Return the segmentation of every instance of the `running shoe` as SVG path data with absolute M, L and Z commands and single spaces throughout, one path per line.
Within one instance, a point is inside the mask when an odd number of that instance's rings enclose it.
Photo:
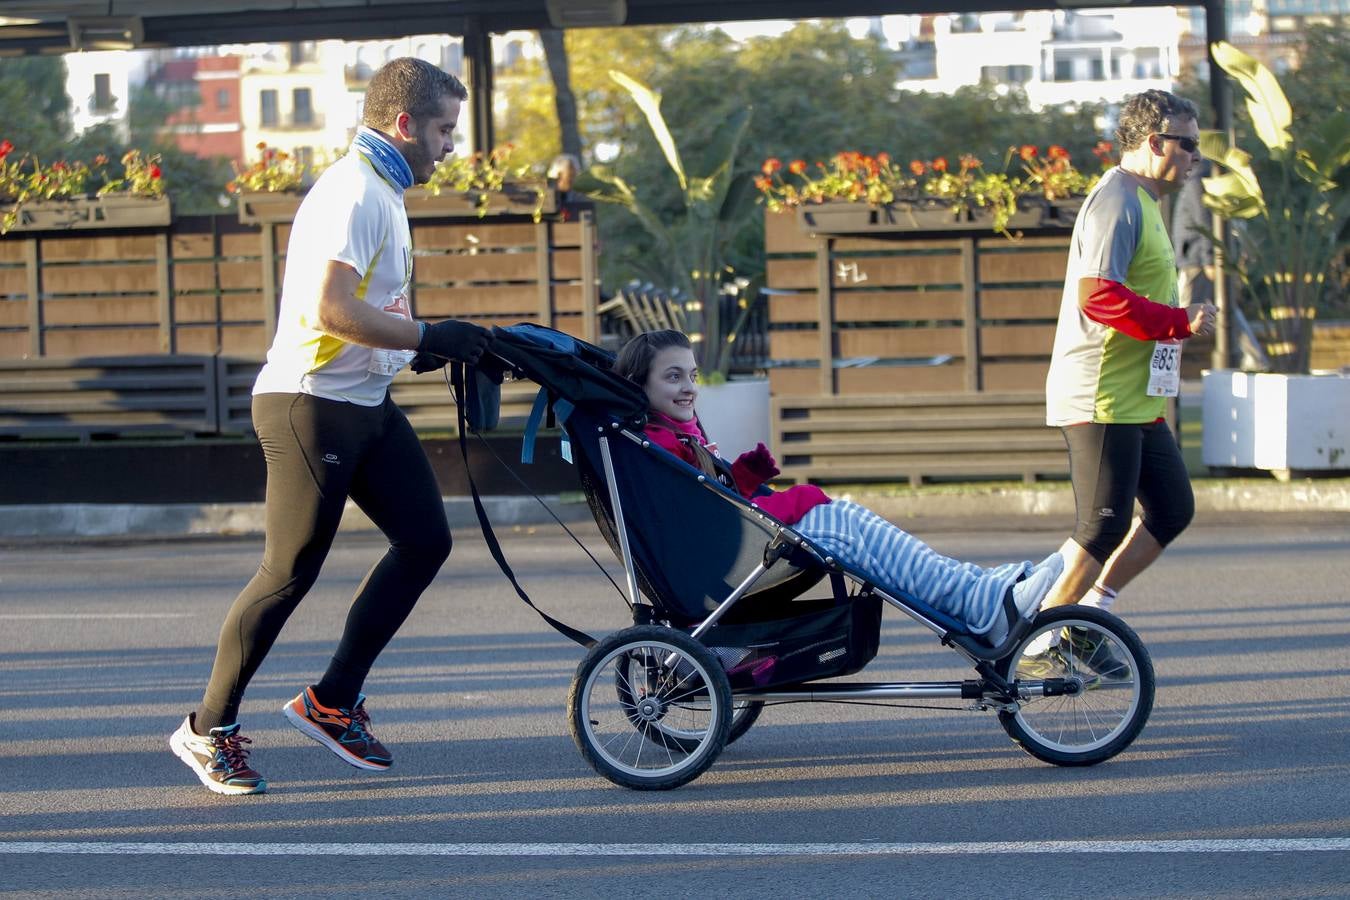
M 1060 646 L 1056 644 L 1039 654 L 1024 656 L 1018 663 L 1015 674 L 1018 679 L 1040 680 L 1069 677 L 1073 671 L 1073 665 L 1064 655 Z
M 190 767 L 204 785 L 213 792 L 229 795 L 256 794 L 266 792 L 267 785 L 262 776 L 247 764 L 249 739 L 238 734 L 241 726 L 237 723 L 212 729 L 205 737 L 194 732 L 189 715 L 170 737 L 169 744 L 174 754 Z
M 303 733 L 327 747 L 340 758 L 351 765 L 364 770 L 381 771 L 389 768 L 392 763 L 391 756 L 384 746 L 370 733 L 370 718 L 364 707 L 365 695 L 360 695 L 353 709 L 332 708 L 319 704 L 311 686 L 284 706 L 283 712 L 293 725 Z
M 1104 633 L 1075 627 L 1067 628 L 1067 644 L 1074 657 L 1098 675 L 1105 679 L 1118 680 L 1128 678 L 1131 668 L 1130 663 L 1117 652 L 1114 641 L 1109 640 Z

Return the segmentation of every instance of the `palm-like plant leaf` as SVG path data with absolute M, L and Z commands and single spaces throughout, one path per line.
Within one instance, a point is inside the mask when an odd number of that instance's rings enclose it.
M 1275 150 L 1287 148 L 1292 139 L 1289 130 L 1292 120 L 1292 111 L 1286 96 L 1275 77 L 1264 65 L 1227 42 L 1219 41 L 1211 45 L 1211 51 L 1217 64 L 1241 85 L 1248 95 L 1247 105 L 1257 137 L 1270 149 Z
M 675 172 L 682 190 L 687 190 L 687 177 L 675 142 L 660 111 L 660 97 L 648 87 L 625 73 L 610 69 L 609 77 L 628 91 L 646 118 L 654 136 L 661 148 L 671 168 Z

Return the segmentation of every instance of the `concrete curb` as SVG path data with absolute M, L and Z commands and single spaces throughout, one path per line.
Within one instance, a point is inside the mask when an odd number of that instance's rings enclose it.
M 233 504 L 97 504 L 0 506 L 0 539 L 152 538 L 261 535 L 264 527 L 263 503 Z M 1068 527 L 1074 516 L 1072 491 L 1064 483 L 1023 488 L 982 488 L 974 484 L 958 490 L 939 488 L 893 493 L 873 492 L 862 489 L 830 491 L 835 496 L 854 500 L 897 522 L 929 523 L 946 519 L 990 522 L 1012 518 L 1024 520 L 1027 527 Z M 1350 514 L 1350 480 L 1292 482 L 1195 482 L 1197 519 L 1250 514 L 1293 514 L 1306 516 Z M 493 525 L 505 527 L 552 523 L 552 519 L 533 497 L 495 496 L 482 498 Z M 453 529 L 476 528 L 477 521 L 470 498 L 445 498 L 445 511 Z M 589 508 L 577 498 L 543 497 L 558 516 L 567 522 L 590 521 Z M 350 502 L 341 525 L 345 532 L 373 532 L 375 526 Z

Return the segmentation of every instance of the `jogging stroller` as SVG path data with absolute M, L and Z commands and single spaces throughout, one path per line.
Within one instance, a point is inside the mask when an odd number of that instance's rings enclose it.
M 623 565 L 633 624 L 598 641 L 545 615 L 554 627 L 589 648 L 574 676 L 567 701 L 569 729 L 582 755 L 597 772 L 617 784 L 636 789 L 670 789 L 692 781 L 711 766 L 725 746 L 746 733 L 767 705 L 791 702 L 964 701 L 965 708 L 994 712 L 1013 741 L 1038 759 L 1064 766 L 1093 765 L 1125 750 L 1145 725 L 1155 694 L 1150 655 L 1132 629 L 1107 612 L 1072 606 L 1041 612 L 1032 623 L 1020 622 L 997 649 L 984 645 L 953 619 L 904 593 L 868 580 L 697 469 L 649 442 L 642 432 L 648 407 L 643 390 L 609 371 L 613 354 L 553 330 L 529 324 L 494 329 L 494 345 L 477 370 L 456 371 L 463 448 L 466 414 L 470 430 L 493 424 L 491 393 L 504 374 L 535 381 L 541 388 L 525 432 L 526 459 L 545 414 L 556 421 L 598 526 Z M 883 605 L 891 606 L 923 625 L 974 667 L 974 677 L 962 681 L 865 683 L 824 681 L 858 672 L 877 654 Z M 478 502 L 485 539 L 523 600 L 530 602 L 510 571 Z M 1027 645 L 1052 631 L 1053 649 L 1032 657 Z

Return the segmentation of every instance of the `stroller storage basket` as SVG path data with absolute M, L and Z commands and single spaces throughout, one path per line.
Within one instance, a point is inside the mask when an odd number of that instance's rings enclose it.
M 882 602 L 875 594 L 865 594 L 840 604 L 833 599 L 792 601 L 781 604 L 778 617 L 735 623 L 719 622 L 701 638 L 723 664 L 733 690 L 774 687 L 852 674 L 862 669 L 878 653 Z

